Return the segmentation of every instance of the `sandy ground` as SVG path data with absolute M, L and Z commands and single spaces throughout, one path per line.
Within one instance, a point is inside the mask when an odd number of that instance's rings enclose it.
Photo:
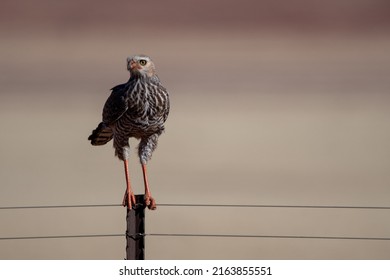
M 115 158 L 111 144 L 103 147 L 92 147 L 86 139 L 100 120 L 101 109 L 111 87 L 126 80 L 125 59 L 128 55 L 141 52 L 153 56 L 160 77 L 171 94 L 172 110 L 158 148 L 149 166 L 151 189 L 158 203 L 266 204 L 281 205 L 390 206 L 390 93 L 390 75 L 389 38 L 379 35 L 355 36 L 273 35 L 253 31 L 243 34 L 201 33 L 189 36 L 173 33 L 163 38 L 158 36 L 125 36 L 89 34 L 38 37 L 9 35 L 0 45 L 1 61 L 0 117 L 1 136 L 0 149 L 1 206 L 103 204 L 120 203 L 125 187 L 122 163 Z M 372 237 L 390 237 L 389 210 L 254 208 L 183 208 L 160 206 L 157 211 L 147 213 L 147 233 L 176 233 Z M 390 259 L 390 241 L 255 238 L 159 237 L 148 236 L 146 240 L 146 258 L 151 259 Z M 122 207 L 88 208 L 0 210 L 1 237 L 124 233 L 126 212 Z M 123 259 L 125 255 L 125 238 L 121 237 L 21 240 L 0 240 L 0 259 Z M 130 167 L 136 193 L 142 193 L 142 173 L 134 151 Z

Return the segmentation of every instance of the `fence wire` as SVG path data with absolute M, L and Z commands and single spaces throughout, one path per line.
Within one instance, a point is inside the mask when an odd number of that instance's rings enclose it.
M 276 205 L 268 204 L 202 204 L 180 203 L 162 203 L 157 205 L 157 207 L 212 207 L 235 208 L 296 208 L 329 209 L 351 209 L 374 210 L 390 210 L 390 206 L 364 206 L 342 205 L 290 205 L 274 204 Z M 26 206 L 0 206 L 0 210 L 6 210 L 29 209 L 39 209 L 62 208 L 85 208 L 108 207 L 114 207 L 123 206 L 120 204 L 81 204 L 77 205 L 48 205 Z
M 312 239 L 335 240 L 387 241 L 389 241 L 390 237 L 365 237 L 343 236 L 316 236 L 294 235 L 262 235 L 240 234 L 209 234 L 187 233 L 146 233 L 132 236 L 134 238 L 142 236 L 157 237 L 195 237 L 218 238 L 254 238 L 287 239 Z M 261 204 L 205 204 L 183 203 L 163 203 L 156 205 L 163 207 L 213 207 L 236 208 L 292 208 L 315 209 L 350 209 L 373 210 L 390 210 L 390 206 L 359 206 L 337 205 L 283 205 Z M 0 240 L 11 240 L 46 239 L 80 238 L 111 237 L 125 237 L 127 234 L 116 233 L 112 234 L 96 234 L 64 235 L 42 236 L 0 237 Z M 25 206 L 4 206 L 0 207 L 0 210 L 47 209 L 58 208 L 85 208 L 108 207 L 114 207 L 123 206 L 120 204 L 79 204 L 77 205 L 47 205 Z
M 44 236 L 32 236 L 10 237 L 0 237 L 0 241 L 3 240 L 17 240 L 40 239 L 54 239 L 77 238 L 82 238 L 105 237 L 124 237 L 126 236 L 135 238 L 144 236 L 157 237 L 195 237 L 218 238 L 257 238 L 280 239 L 316 239 L 351 240 L 381 241 L 389 241 L 390 238 L 384 237 L 360 237 L 338 236 L 315 236 L 293 235 L 257 235 L 235 234 L 208 234 L 186 233 L 150 233 L 130 235 L 122 234 L 97 234 L 75 235 L 66 235 Z

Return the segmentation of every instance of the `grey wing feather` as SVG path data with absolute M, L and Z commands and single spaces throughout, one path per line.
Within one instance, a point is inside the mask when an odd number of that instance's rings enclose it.
M 111 94 L 107 100 L 104 106 L 103 111 L 103 122 L 109 125 L 116 121 L 127 111 L 128 107 L 128 90 L 129 86 L 127 82 L 126 84 L 121 84 L 116 86 L 111 89 Z

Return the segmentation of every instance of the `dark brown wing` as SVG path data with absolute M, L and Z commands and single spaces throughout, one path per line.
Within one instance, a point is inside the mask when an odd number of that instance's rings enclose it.
M 128 107 L 128 93 L 129 83 L 124 83 L 126 84 L 121 84 L 116 86 L 111 89 L 111 94 L 107 100 L 104 106 L 103 111 L 103 122 L 108 125 L 112 124 L 116 121 L 127 111 Z

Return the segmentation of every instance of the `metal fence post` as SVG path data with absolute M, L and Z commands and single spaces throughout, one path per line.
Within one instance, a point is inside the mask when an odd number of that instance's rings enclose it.
M 127 218 L 126 216 L 127 223 L 126 238 L 127 242 L 126 249 L 126 260 L 145 260 L 145 243 L 144 239 L 145 229 L 145 210 L 144 195 L 135 195 L 136 203 L 132 209 L 127 208 Z

